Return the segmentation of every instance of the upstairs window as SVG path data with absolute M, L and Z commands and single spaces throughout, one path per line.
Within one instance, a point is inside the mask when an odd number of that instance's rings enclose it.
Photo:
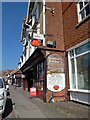
M 89 1 L 90 0 L 79 0 L 78 3 L 78 18 L 79 22 L 80 22 L 90 14 Z

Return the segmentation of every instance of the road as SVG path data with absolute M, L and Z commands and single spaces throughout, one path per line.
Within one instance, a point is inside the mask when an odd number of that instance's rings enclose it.
M 34 98 L 30 99 L 29 94 L 29 93 L 25 91 L 21 88 L 20 87 L 15 89 L 13 86 L 10 86 L 9 94 L 7 100 L 6 109 L 3 115 L 3 119 L 8 118 L 8 119 L 11 118 L 66 118 L 68 117 L 65 113 L 59 112 L 55 109 L 54 109 L 50 106 L 41 100 L 37 98 Z

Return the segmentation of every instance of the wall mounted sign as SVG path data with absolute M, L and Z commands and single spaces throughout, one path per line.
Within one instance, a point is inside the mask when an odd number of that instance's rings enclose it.
M 90 50 L 90 42 L 87 43 L 77 48 L 76 49 L 76 55 L 81 54 L 84 52 L 86 52 Z
M 61 73 L 65 72 L 64 71 L 64 57 L 58 54 L 50 54 L 47 58 L 47 72 Z
M 54 53 L 49 55 L 48 54 L 47 61 L 47 87 L 50 91 L 57 92 L 58 92 L 64 89 L 65 87 L 65 80 L 64 65 L 64 57 L 60 55 L 55 53 L 54 55 Z
M 50 91 L 57 92 L 58 92 L 64 89 L 65 87 L 65 74 L 63 73 L 53 73 L 51 74 L 47 74 L 47 87 Z
M 41 45 L 41 42 L 38 40 L 32 40 L 31 43 L 31 45 L 37 47 Z
M 34 39 L 43 40 L 43 34 L 41 34 L 33 33 L 33 37 Z

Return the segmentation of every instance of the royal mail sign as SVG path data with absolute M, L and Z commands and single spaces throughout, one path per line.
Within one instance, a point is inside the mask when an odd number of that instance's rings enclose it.
M 37 47 L 41 45 L 41 42 L 38 40 L 32 40 L 31 43 L 31 45 Z
M 41 34 L 33 33 L 33 39 L 43 40 L 43 34 Z

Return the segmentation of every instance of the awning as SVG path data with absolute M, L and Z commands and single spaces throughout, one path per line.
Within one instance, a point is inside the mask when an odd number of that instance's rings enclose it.
M 43 60 L 47 59 L 46 58 L 46 51 L 50 51 L 61 52 L 65 52 L 62 50 L 58 50 L 54 48 L 50 49 L 52 48 L 44 47 L 38 47 L 29 58 L 25 63 L 20 69 L 23 73 L 24 73 L 29 70 L 31 69 L 32 71 L 33 66 L 37 64 Z

